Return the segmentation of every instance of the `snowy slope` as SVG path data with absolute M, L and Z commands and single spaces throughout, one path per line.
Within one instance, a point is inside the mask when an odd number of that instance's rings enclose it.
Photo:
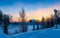
M 15 35 L 6 35 L 2 33 L 0 33 L 0 38 L 60 38 L 60 30 L 58 29 L 46 29 L 42 30 L 39 30 L 30 32 L 22 33 Z
M 52 29 L 47 29 L 40 31 L 41 30 L 37 31 L 28 33 L 26 33 L 19 35 L 14 36 L 14 38 L 20 38 L 18 37 L 23 38 L 60 38 L 60 30 Z
M 2 31 L 4 30 L 0 29 L 0 38 L 60 38 L 60 29 L 55 29 L 55 27 L 52 28 L 44 29 L 33 31 L 29 32 L 21 33 L 14 35 L 5 35 Z M 58 25 L 58 27 L 59 27 L 59 26 Z

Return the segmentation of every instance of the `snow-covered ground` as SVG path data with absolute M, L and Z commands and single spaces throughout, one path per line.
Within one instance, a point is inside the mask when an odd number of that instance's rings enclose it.
M 3 33 L 3 30 L 0 28 L 0 38 L 60 38 L 60 25 L 58 25 L 58 29 L 55 29 L 55 27 L 49 28 L 48 29 L 40 29 L 40 30 L 35 30 L 35 31 L 32 31 L 33 28 L 32 28 L 32 26 L 28 26 L 29 28 L 28 28 L 29 29 L 28 32 L 24 32 L 24 33 L 19 33 L 15 35 L 7 35 Z M 13 33 L 15 32 L 14 29 L 16 30 L 17 29 L 17 27 L 13 28 L 14 26 L 12 27 L 11 26 L 9 28 L 10 29 L 9 31 Z M 10 28 L 11 27 L 11 29 Z M 11 30 L 12 29 L 12 30 Z

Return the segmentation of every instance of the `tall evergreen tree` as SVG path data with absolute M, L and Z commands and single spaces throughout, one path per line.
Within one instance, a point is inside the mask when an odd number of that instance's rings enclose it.
M 2 11 L 0 9 L 0 25 L 2 22 Z
M 26 17 L 24 9 L 22 7 L 22 12 L 20 14 L 22 25 L 21 23 L 22 28 L 22 32 L 26 32 L 28 28 L 26 25 L 25 15 Z
M 54 20 L 56 27 L 57 30 L 57 19 L 58 21 L 57 10 L 55 8 L 54 10 L 55 13 L 54 18 L 55 16 Z
M 3 21 L 4 27 L 3 25 L 4 31 L 5 32 L 3 33 L 8 34 L 8 30 L 9 22 L 9 15 L 4 15 L 3 17 Z
M 42 29 L 45 28 L 45 20 L 43 16 L 42 19 Z

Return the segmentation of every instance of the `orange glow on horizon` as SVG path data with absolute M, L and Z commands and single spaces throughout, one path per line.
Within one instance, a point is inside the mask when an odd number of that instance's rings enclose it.
M 43 16 L 45 19 L 46 20 L 48 19 L 46 18 L 51 18 L 51 14 L 54 15 L 54 9 L 56 9 L 60 10 L 60 6 L 55 5 L 53 6 L 52 6 L 48 8 L 40 9 L 40 8 L 33 11 L 25 11 L 26 15 L 26 21 L 29 21 L 31 19 L 40 20 L 41 22 Z M 16 14 L 14 15 L 13 13 L 12 17 L 13 15 L 12 21 L 17 21 L 18 23 L 19 19 L 21 19 L 19 15 L 20 14 Z

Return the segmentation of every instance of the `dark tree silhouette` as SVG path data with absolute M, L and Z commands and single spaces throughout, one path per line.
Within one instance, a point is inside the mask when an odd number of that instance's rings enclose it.
M 25 15 L 26 17 L 24 9 L 22 7 L 22 12 L 20 14 L 22 25 L 21 23 L 22 28 L 22 32 L 26 32 L 28 28 L 26 25 Z
M 42 19 L 42 29 L 45 28 L 45 20 L 43 16 Z
M 55 26 L 54 25 L 54 22 L 52 17 L 50 23 L 51 23 L 51 27 Z
M 48 19 L 46 28 L 49 28 L 50 26 L 50 21 Z
M 47 26 L 45 27 L 49 28 L 54 26 L 54 23 L 52 17 L 51 19 L 47 21 Z
M 8 30 L 9 22 L 9 15 L 3 15 L 3 21 L 4 27 L 3 25 L 4 31 L 2 31 L 6 34 L 8 34 Z
M 54 11 L 55 13 L 54 18 L 55 16 L 54 21 L 56 25 L 56 30 L 57 28 L 57 19 L 58 21 L 57 10 L 55 8 Z
M 39 24 L 41 23 L 37 21 L 36 23 L 37 25 L 37 29 L 39 29 Z
M 2 22 L 2 11 L 0 9 L 0 25 Z

